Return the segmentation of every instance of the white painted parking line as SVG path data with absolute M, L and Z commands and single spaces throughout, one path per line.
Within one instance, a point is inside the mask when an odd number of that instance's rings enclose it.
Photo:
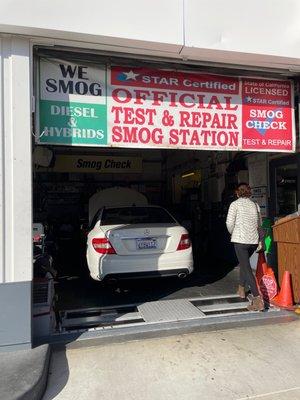
M 298 390 L 300 391 L 300 387 L 293 387 L 295 388 L 291 388 L 283 390 L 270 392 L 262 394 L 255 395 L 253 396 L 249 396 L 237 399 L 238 400 L 245 400 L 254 399 L 265 398 L 265 397 L 277 395 L 286 393 Z M 284 398 L 287 400 L 289 399 Z

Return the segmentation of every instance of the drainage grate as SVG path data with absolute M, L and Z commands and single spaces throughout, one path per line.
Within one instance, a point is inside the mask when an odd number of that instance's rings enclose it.
M 208 311 L 204 313 L 206 316 L 219 315 L 231 314 L 236 314 L 241 313 L 248 312 L 250 311 L 246 308 L 243 308 L 239 309 L 235 309 L 234 311 L 230 309 L 224 310 L 212 311 Z
M 144 322 L 143 318 L 139 314 L 137 308 L 134 306 L 120 306 L 108 308 L 110 307 L 86 309 L 68 310 L 60 312 L 60 331 L 66 331 L 83 330 L 100 327 L 120 325 L 131 323 Z
M 242 303 L 247 303 L 247 300 L 242 300 L 238 297 L 228 297 L 226 298 L 212 298 L 206 299 L 206 298 L 195 300 L 196 301 L 191 300 L 191 303 L 196 306 L 200 308 L 203 306 L 209 305 L 222 304 L 230 304 L 239 303 L 244 302 Z

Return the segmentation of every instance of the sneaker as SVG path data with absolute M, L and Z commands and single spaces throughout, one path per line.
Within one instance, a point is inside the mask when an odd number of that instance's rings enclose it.
M 258 297 L 253 297 L 252 303 L 251 301 L 247 307 L 247 309 L 250 311 L 263 311 L 265 309 L 264 302 L 261 296 L 256 296 Z

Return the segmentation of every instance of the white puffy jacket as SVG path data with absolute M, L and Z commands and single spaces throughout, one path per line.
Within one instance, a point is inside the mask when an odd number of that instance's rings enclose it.
M 226 221 L 227 228 L 231 236 L 231 242 L 237 243 L 250 244 L 258 244 L 259 240 L 258 229 L 258 225 L 261 221 L 260 209 L 258 205 L 248 198 L 238 198 L 236 201 L 232 202 L 229 208 Z

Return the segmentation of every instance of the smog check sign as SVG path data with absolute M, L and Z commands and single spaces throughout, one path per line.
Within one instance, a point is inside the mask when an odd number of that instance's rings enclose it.
M 87 173 L 91 172 L 96 173 L 141 173 L 143 169 L 142 158 L 140 157 L 125 157 L 101 156 L 69 155 L 57 155 L 56 157 L 55 164 L 52 169 L 49 170 L 52 172 L 66 172 Z
M 242 84 L 243 114 L 243 119 L 242 123 L 243 131 L 243 149 L 248 150 L 269 150 L 292 151 L 295 146 L 295 135 L 293 105 L 293 89 L 290 81 L 259 80 L 251 79 L 253 80 L 243 79 Z
M 129 67 L 67 63 L 63 61 L 47 59 L 40 62 L 39 143 L 137 148 L 158 148 L 206 150 L 239 150 L 276 151 L 289 152 L 295 150 L 295 134 L 293 100 L 293 85 L 291 81 L 237 77 L 178 71 Z

